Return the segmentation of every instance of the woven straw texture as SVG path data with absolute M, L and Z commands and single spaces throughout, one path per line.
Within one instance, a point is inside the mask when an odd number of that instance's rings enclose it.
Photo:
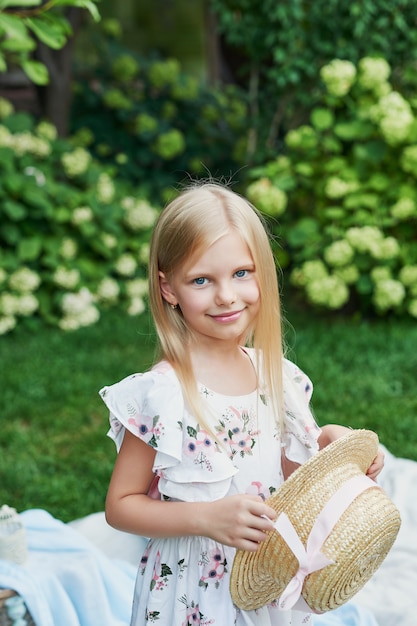
M 26 626 L 36 626 L 31 616 L 22 602 L 18 608 L 20 610 L 18 616 L 16 612 L 16 606 L 14 609 L 7 606 L 8 602 L 12 601 L 19 600 L 19 596 L 12 590 L 0 589 L 0 626 L 13 626 L 18 619 L 22 619 L 26 620 Z M 13 609 L 15 612 L 15 618 L 13 618 Z
M 334 563 L 307 576 L 302 587 L 302 597 L 313 612 L 322 613 L 341 606 L 355 595 L 379 567 L 394 543 L 400 526 L 399 512 L 384 492 L 376 485 L 358 495 L 340 518 L 324 543 L 320 551 Z M 378 439 L 374 432 L 364 430 L 356 430 L 326 447 L 295 471 L 273 496 L 266 502 L 279 514 L 284 511 L 291 521 L 304 547 L 316 519 L 325 504 L 340 488 L 348 480 L 358 475 L 364 475 L 377 453 Z M 298 561 L 277 530 L 272 530 L 256 552 L 237 551 L 231 574 L 230 588 L 232 599 L 237 606 L 245 610 L 257 609 L 279 598 L 298 569 Z

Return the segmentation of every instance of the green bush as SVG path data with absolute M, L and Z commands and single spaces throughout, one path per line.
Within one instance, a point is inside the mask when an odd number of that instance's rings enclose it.
M 116 305 L 125 307 L 131 315 L 138 315 L 145 309 L 147 252 L 149 233 L 158 212 L 145 198 L 143 190 L 114 176 L 113 170 L 93 159 L 87 150 L 73 141 L 57 138 L 55 128 L 46 122 L 37 122 L 26 114 L 14 114 L 9 102 L 0 100 L 0 335 L 10 331 L 19 323 L 40 320 L 70 330 L 96 323 L 102 309 Z
M 411 67 L 417 56 L 417 3 L 413 0 L 371 0 L 344 2 L 337 0 L 315 0 L 308 3 L 304 0 L 251 2 L 247 0 L 210 0 L 210 5 L 216 14 L 222 39 L 227 45 L 224 51 L 228 64 L 235 72 L 234 78 L 247 89 L 251 113 L 249 123 L 254 135 L 252 157 L 254 163 L 262 163 L 279 146 L 283 134 L 306 118 L 320 92 L 317 75 L 321 67 L 336 57 L 356 63 L 364 56 L 380 56 L 385 58 L 393 68 L 396 82 L 408 83 L 401 70 L 407 63 Z
M 335 60 L 322 68 L 320 76 L 327 90 L 311 115 L 311 123 L 292 130 L 285 137 L 286 153 L 250 172 L 253 180 L 246 191 L 253 202 L 271 214 L 280 216 L 280 235 L 284 243 L 278 254 L 282 264 L 289 269 L 292 283 L 302 291 L 311 304 L 335 310 L 348 308 L 366 313 L 375 312 L 381 315 L 393 313 L 417 317 L 417 118 L 417 100 L 395 91 L 389 81 L 391 69 L 384 59 L 365 57 L 356 66 L 348 61 Z
M 121 33 L 117 21 L 105 20 L 100 31 L 97 27 L 92 34 L 96 56 L 87 63 L 84 58 L 76 71 L 77 82 L 72 111 L 72 132 L 81 132 L 88 137 L 90 150 L 102 161 L 116 164 L 119 175 L 148 187 L 149 198 L 159 201 L 162 189 L 174 185 L 188 176 L 195 177 L 210 173 L 217 177 L 230 177 L 240 168 L 244 161 L 247 131 L 247 112 L 243 97 L 237 88 L 210 89 L 202 85 L 196 77 L 184 73 L 177 59 L 144 58 L 125 48 L 120 42 Z

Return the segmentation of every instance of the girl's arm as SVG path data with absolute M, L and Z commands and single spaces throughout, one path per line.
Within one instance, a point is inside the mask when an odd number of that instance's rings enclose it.
M 323 448 L 333 441 L 351 432 L 351 429 L 346 427 L 334 424 L 329 424 L 321 427 L 321 433 L 318 440 L 319 448 Z M 376 480 L 384 465 L 384 454 L 381 448 L 379 446 L 377 455 L 368 469 L 367 475 L 374 480 Z
M 156 500 L 149 497 L 147 493 L 154 476 L 152 469 L 156 451 L 126 430 L 121 448 L 117 457 L 106 500 L 106 519 L 110 525 L 124 531 L 148 537 L 207 536 L 223 544 L 255 552 L 260 542 L 266 539 L 266 531 L 271 529 L 271 520 L 275 518 L 275 511 L 258 496 L 242 495 L 229 496 L 213 502 L 175 502 Z

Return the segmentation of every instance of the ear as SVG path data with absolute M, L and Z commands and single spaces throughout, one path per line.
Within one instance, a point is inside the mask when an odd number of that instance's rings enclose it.
M 178 304 L 177 299 L 173 290 L 170 283 L 163 272 L 159 271 L 159 282 L 161 294 L 164 300 L 169 304 L 174 306 Z

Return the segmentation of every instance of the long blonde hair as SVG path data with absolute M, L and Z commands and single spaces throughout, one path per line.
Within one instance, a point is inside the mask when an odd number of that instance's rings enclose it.
M 160 345 L 160 358 L 166 359 L 174 368 L 182 386 L 187 403 L 202 425 L 207 428 L 192 368 L 188 347 L 190 340 L 190 332 L 180 311 L 171 307 L 160 294 L 159 272 L 163 272 L 168 280 L 192 255 L 206 251 L 210 246 L 232 229 L 239 233 L 251 252 L 255 266 L 260 295 L 260 307 L 254 326 L 247 330 L 244 344 L 255 348 L 259 378 L 265 386 L 265 392 L 272 401 L 278 425 L 282 426 L 284 417 L 282 382 L 282 358 L 283 354 L 280 303 L 276 266 L 263 220 L 258 212 L 246 199 L 222 185 L 210 182 L 193 185 L 185 190 L 162 211 L 155 225 L 151 241 L 149 264 L 149 285 L 150 305 Z

